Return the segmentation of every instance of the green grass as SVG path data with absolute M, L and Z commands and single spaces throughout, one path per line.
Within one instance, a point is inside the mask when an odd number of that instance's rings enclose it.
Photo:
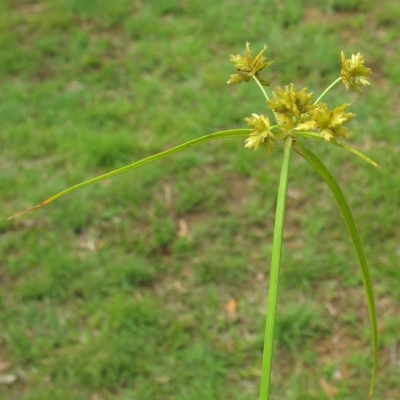
M 400 119 L 397 107 L 400 77 L 397 59 L 399 6 L 395 0 L 376 3 L 367 0 L 341 1 L 219 1 L 205 7 L 203 1 L 114 2 L 109 1 L 0 1 L 0 166 L 3 174 L 0 183 L 0 375 L 16 375 L 14 384 L 0 384 L 0 398 L 16 400 L 100 399 L 253 400 L 258 393 L 273 225 L 281 151 L 269 155 L 244 149 L 242 138 L 208 144 L 79 191 L 29 215 L 7 222 L 8 215 L 30 206 L 71 185 L 213 131 L 245 127 L 244 117 L 267 110 L 256 85 L 225 85 L 233 69 L 228 57 L 242 52 L 248 40 L 254 51 L 267 43 L 267 57 L 275 60 L 269 76 L 273 88 L 294 82 L 318 93 L 339 74 L 341 49 L 348 55 L 361 51 L 374 72 L 372 85 L 361 98 L 338 87 L 325 99 L 332 105 L 350 102 L 358 118 L 351 124 L 352 144 L 383 166 L 378 171 L 340 149 L 321 143 L 309 143 L 337 177 L 347 195 L 366 246 L 376 290 L 380 333 L 380 364 L 376 392 L 376 399 L 398 398 L 398 310 L 400 306 L 399 237 L 400 168 L 398 130 Z M 369 386 L 371 349 L 367 310 L 360 276 L 343 221 L 327 187 L 303 160 L 293 153 L 285 233 L 272 399 L 329 399 L 325 381 L 338 390 L 335 400 L 365 399 Z M 238 304 L 233 312 L 227 305 Z

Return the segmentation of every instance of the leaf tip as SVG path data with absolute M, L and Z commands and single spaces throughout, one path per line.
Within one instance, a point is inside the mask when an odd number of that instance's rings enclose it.
M 38 205 L 21 211 L 12 215 L 13 216 L 8 217 L 7 220 L 10 220 L 15 218 L 21 215 L 25 214 L 41 207 L 45 204 L 42 203 Z

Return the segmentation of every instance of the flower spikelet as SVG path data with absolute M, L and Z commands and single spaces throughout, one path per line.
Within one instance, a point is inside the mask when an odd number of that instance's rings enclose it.
M 361 94 L 362 94 L 361 86 L 367 86 L 371 84 L 369 78 L 372 73 L 371 69 L 364 66 L 364 57 L 360 52 L 356 55 L 352 54 L 351 59 L 346 59 L 344 52 L 342 50 L 341 55 L 342 68 L 341 71 L 341 79 L 347 90 L 351 89 Z
M 265 45 L 264 47 L 257 56 L 253 60 L 249 42 L 246 45 L 246 56 L 244 57 L 240 55 L 232 55 L 231 60 L 236 68 L 236 74 L 232 74 L 229 79 L 227 83 L 232 84 L 244 82 L 248 82 L 255 75 L 260 82 L 263 86 L 269 86 L 269 82 L 268 82 L 259 76 L 259 72 L 266 68 L 270 66 L 274 62 L 266 62 L 266 57 L 263 55 L 267 47 Z
M 290 86 L 286 86 L 285 90 L 278 88 L 273 94 L 275 99 L 268 101 L 269 107 L 276 113 L 279 124 L 285 125 L 287 129 L 291 129 L 298 124 L 309 118 L 309 112 L 316 107 L 312 105 L 313 93 L 307 93 L 308 88 L 303 88 L 301 91 L 297 92 L 294 84 L 290 84 Z
M 245 148 L 252 148 L 256 150 L 260 148 L 263 143 L 270 154 L 274 146 L 273 145 L 274 136 L 271 130 L 270 120 L 266 117 L 264 115 L 260 115 L 253 113 L 251 117 L 244 120 L 254 129 L 250 134 L 249 138 L 246 139 L 245 144 Z
M 345 112 L 350 105 L 351 104 L 346 103 L 332 110 L 329 110 L 327 104 L 320 102 L 315 109 L 311 111 L 312 120 L 315 122 L 315 128 L 319 130 L 320 134 L 326 141 L 330 141 L 332 139 L 338 139 L 342 137 L 345 138 L 349 136 L 347 128 L 342 125 L 355 117 L 355 114 Z

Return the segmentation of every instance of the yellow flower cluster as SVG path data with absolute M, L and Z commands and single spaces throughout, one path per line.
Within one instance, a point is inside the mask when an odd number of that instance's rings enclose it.
M 360 52 L 356 55 L 352 55 L 351 59 L 346 59 L 343 50 L 341 53 L 342 68 L 341 73 L 341 79 L 347 90 L 351 89 L 361 94 L 362 94 L 361 86 L 366 86 L 370 85 L 369 77 L 372 73 L 371 69 L 364 66 L 364 58 Z
M 349 136 L 347 128 L 342 125 L 355 117 L 355 114 L 351 113 L 346 113 L 345 111 L 351 104 L 346 103 L 339 107 L 337 107 L 333 110 L 329 110 L 327 104 L 320 102 L 310 113 L 310 120 L 297 126 L 294 130 L 301 131 L 308 131 L 318 129 L 321 136 L 327 141 L 334 139 L 345 138 Z
M 255 150 L 259 149 L 263 143 L 269 154 L 271 153 L 274 146 L 273 144 L 274 136 L 271 130 L 270 120 L 266 117 L 262 115 L 261 116 L 253 113 L 251 117 L 244 119 L 248 124 L 253 127 L 253 131 L 250 135 L 245 142 L 245 148 L 252 148 Z
M 231 60 L 237 69 L 236 74 L 232 74 L 229 79 L 227 83 L 230 84 L 234 84 L 244 82 L 248 82 L 253 76 L 257 77 L 257 78 L 262 85 L 269 86 L 269 82 L 268 82 L 259 76 L 259 72 L 264 69 L 270 66 L 274 62 L 266 62 L 266 57 L 263 55 L 266 49 L 265 45 L 263 49 L 253 60 L 249 42 L 246 45 L 246 56 L 244 57 L 240 55 L 231 55 Z
M 310 112 L 315 106 L 312 105 L 313 93 L 307 93 L 308 88 L 304 88 L 297 93 L 294 84 L 290 84 L 290 86 L 286 86 L 285 90 L 279 88 L 273 93 L 274 99 L 268 101 L 269 107 L 275 112 L 278 124 L 282 125 L 282 130 L 289 131 L 295 128 L 295 126 L 304 121 L 307 120 Z
M 263 145 L 269 153 L 273 150 L 275 140 L 283 139 L 289 135 L 295 137 L 297 132 L 318 131 L 322 138 L 327 141 L 349 137 L 348 131 L 344 124 L 354 118 L 356 114 L 345 112 L 350 105 L 346 103 L 331 110 L 328 105 L 320 100 L 328 90 L 341 80 L 347 88 L 362 93 L 361 86 L 366 86 L 370 84 L 369 79 L 372 70 L 364 66 L 364 57 L 359 53 L 347 59 L 342 51 L 341 55 L 342 67 L 340 77 L 323 93 L 317 101 L 313 103 L 313 93 L 308 93 L 308 87 L 296 92 L 295 85 L 291 84 L 283 89 L 279 88 L 274 92 L 272 101 L 264 92 L 269 107 L 275 114 L 277 125 L 271 125 L 270 119 L 262 115 L 254 114 L 245 120 L 253 129 L 245 143 L 245 147 L 257 150 Z M 253 59 L 249 44 L 246 43 L 246 57 L 239 55 L 231 56 L 231 60 L 236 68 L 236 74 L 232 74 L 228 83 L 237 83 L 246 82 L 253 78 L 263 85 L 268 87 L 269 83 L 258 75 L 260 71 L 270 66 L 273 62 L 267 62 L 264 54 L 266 47 Z

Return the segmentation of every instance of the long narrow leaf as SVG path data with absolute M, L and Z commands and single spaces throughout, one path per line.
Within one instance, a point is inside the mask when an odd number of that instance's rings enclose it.
M 361 238 L 351 211 L 343 193 L 339 185 L 334 177 L 321 160 L 308 148 L 298 141 L 295 141 L 293 147 L 296 152 L 306 159 L 323 178 L 329 186 L 335 197 L 339 206 L 351 237 L 362 273 L 362 278 L 366 294 L 372 331 L 373 347 L 374 357 L 369 399 L 372 399 L 374 390 L 378 360 L 378 341 L 377 316 L 373 288 L 365 252 Z
M 19 212 L 9 217 L 8 220 L 29 212 L 42 207 L 67 194 L 84 187 L 95 183 L 124 173 L 150 163 L 195 146 L 211 141 L 226 138 L 242 136 L 248 136 L 252 129 L 237 129 L 235 130 L 231 130 L 216 132 L 190 141 L 165 151 L 133 163 L 105 174 L 78 184 L 64 190 L 47 199 L 38 205 Z
M 328 143 L 341 147 L 364 160 L 372 165 L 377 168 L 380 168 L 380 165 L 375 162 L 365 155 L 357 150 L 335 139 L 331 139 Z M 325 141 L 325 139 L 319 134 L 315 132 L 304 132 L 298 131 L 300 132 L 296 132 L 296 137 L 300 137 L 309 138 L 321 141 Z

